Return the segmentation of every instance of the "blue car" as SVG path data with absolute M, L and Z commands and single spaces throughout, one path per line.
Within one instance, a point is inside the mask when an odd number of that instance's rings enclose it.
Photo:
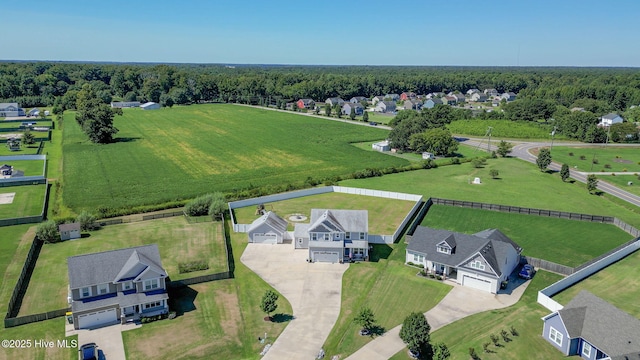
M 519 273 L 519 277 L 520 277 L 527 280 L 532 278 L 535 272 L 533 265 L 525 264 Z
M 88 343 L 83 345 L 82 345 L 79 350 L 79 356 L 80 360 L 98 360 L 98 354 L 97 345 L 94 343 Z

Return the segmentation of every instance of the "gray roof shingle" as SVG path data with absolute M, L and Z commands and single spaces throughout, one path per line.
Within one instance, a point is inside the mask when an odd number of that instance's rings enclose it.
M 318 226 L 322 226 L 330 231 L 349 232 L 368 232 L 368 212 L 365 210 L 340 210 L 312 209 L 311 212 L 310 226 L 308 230 L 311 232 L 315 232 Z

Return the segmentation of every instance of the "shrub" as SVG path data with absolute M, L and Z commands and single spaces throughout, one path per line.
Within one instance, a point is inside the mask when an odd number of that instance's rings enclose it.
M 456 157 L 452 157 L 454 158 L 451 158 L 450 162 L 453 166 L 454 165 L 460 164 L 460 159 Z
M 586 160 L 586 156 L 584 155 L 580 155 L 580 160 Z
M 483 350 L 485 353 L 489 353 L 492 351 L 489 348 L 490 343 L 486 342 L 488 343 L 483 343 Z
M 499 171 L 497 169 L 494 169 L 490 170 L 490 176 L 494 179 L 498 178 L 499 175 Z
M 184 209 L 187 215 L 192 216 L 200 216 L 207 215 L 209 211 L 210 206 L 212 202 L 213 198 L 212 194 L 208 194 L 196 198 L 188 203 L 187 204 Z
M 55 243 L 61 241 L 60 236 L 58 230 L 58 226 L 53 220 L 49 220 L 42 223 L 37 226 L 36 233 L 37 238 L 46 243 Z
M 499 337 L 497 335 L 493 334 L 491 334 L 490 337 L 491 340 L 495 346 L 499 346 Z
M 604 164 L 604 168 L 607 169 L 611 169 L 611 165 L 609 164 Z
M 622 170 L 623 172 L 627 172 L 629 170 L 627 168 L 623 168 Z
M 179 262 L 178 267 L 179 273 L 187 273 L 196 271 L 205 270 L 209 269 L 208 262 L 206 259 L 199 259 L 194 261 L 186 262 Z
M 508 342 L 512 340 L 508 337 L 508 335 L 507 330 L 506 332 L 503 328 L 503 330 L 501 330 L 500 334 L 502 338 L 505 342 Z
M 568 155 L 570 156 L 574 156 L 574 153 L 573 152 L 569 152 Z
M 479 360 L 480 358 L 477 354 L 475 350 L 475 348 L 471 347 L 468 350 L 470 357 L 474 360 Z
M 510 326 L 510 331 L 513 336 L 518 336 L 519 334 L 514 326 L 512 326 L 514 325 Z
M 482 158 L 475 158 L 471 160 L 472 164 L 475 168 L 479 168 L 484 167 L 482 166 L 486 164 L 486 160 Z
M 437 275 L 434 277 L 438 280 L 442 280 L 444 278 L 442 276 L 438 275 Z
M 600 161 L 596 158 L 593 158 L 592 161 L 593 164 L 598 164 L 599 162 Z
M 89 231 L 93 230 L 98 227 L 97 226 L 96 220 L 97 220 L 96 216 L 93 214 L 85 210 L 84 210 L 76 217 L 75 221 L 79 223 L 82 231 Z

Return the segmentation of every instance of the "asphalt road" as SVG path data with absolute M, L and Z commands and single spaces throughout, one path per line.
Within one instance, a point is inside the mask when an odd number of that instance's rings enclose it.
M 532 149 L 543 147 L 549 147 L 551 143 L 545 142 L 530 142 L 510 141 L 514 145 L 510 155 L 535 164 L 537 157 L 531 154 Z M 611 195 L 640 207 L 640 196 L 635 195 L 621 189 L 605 181 L 599 179 L 598 186 L 598 190 Z M 493 141 L 489 147 L 487 139 L 461 138 L 460 142 L 469 146 L 478 147 L 481 149 L 493 151 L 497 150 L 497 145 L 498 141 Z M 581 172 L 570 169 L 570 176 L 578 182 L 587 183 L 587 176 L 591 173 L 585 172 Z M 579 143 L 570 143 L 556 142 L 553 146 L 575 146 L 586 147 L 593 146 L 593 144 Z M 548 168 L 554 171 L 560 171 L 561 164 L 553 162 Z M 616 147 L 620 146 L 629 147 L 640 147 L 640 144 L 616 144 Z

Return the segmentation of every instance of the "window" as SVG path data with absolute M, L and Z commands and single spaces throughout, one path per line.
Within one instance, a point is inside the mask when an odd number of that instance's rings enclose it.
M 592 346 L 588 343 L 584 341 L 583 342 L 582 355 L 587 356 L 585 357 L 590 358 L 591 353 L 592 349 Z
M 361 232 L 360 234 L 359 232 L 359 238 L 360 240 L 364 240 L 365 238 L 365 233 Z
M 85 288 L 81 288 L 80 293 L 82 298 L 83 297 L 90 297 L 91 295 L 91 288 L 89 287 L 83 287 Z
M 345 233 L 345 238 L 346 240 L 350 240 L 351 236 L 352 235 L 348 232 Z
M 160 301 L 155 301 L 157 302 L 153 302 L 145 304 L 144 305 L 144 310 L 156 307 L 160 307 L 162 304 L 162 302 Z
M 470 263 L 470 267 L 476 269 L 481 270 L 485 270 L 485 265 L 481 262 L 478 260 L 477 260 Z
M 133 283 L 130 281 L 126 281 L 128 282 L 123 283 L 122 287 L 123 289 L 123 291 L 129 290 L 133 288 Z
M 98 294 L 106 294 L 108 292 L 108 288 L 109 288 L 108 284 L 101 284 L 97 286 L 97 290 Z
M 149 280 L 145 280 L 144 283 L 144 290 L 146 291 L 156 289 L 160 286 L 159 285 L 158 279 L 151 279 Z
M 451 249 L 449 247 L 445 246 L 438 246 L 437 249 L 438 252 L 441 253 L 449 254 L 451 253 Z
M 413 254 L 413 258 L 414 262 L 417 262 L 422 263 L 424 259 L 424 256 L 416 254 Z
M 550 327 L 549 338 L 551 340 L 559 346 L 562 346 L 563 336 L 563 335 L 554 328 L 552 327 Z
M 317 235 L 316 233 L 312 233 L 311 235 L 311 239 L 312 241 L 316 241 L 317 239 Z
M 325 241 L 329 241 L 330 239 L 330 234 L 326 233 L 325 235 L 324 233 L 324 239 Z

